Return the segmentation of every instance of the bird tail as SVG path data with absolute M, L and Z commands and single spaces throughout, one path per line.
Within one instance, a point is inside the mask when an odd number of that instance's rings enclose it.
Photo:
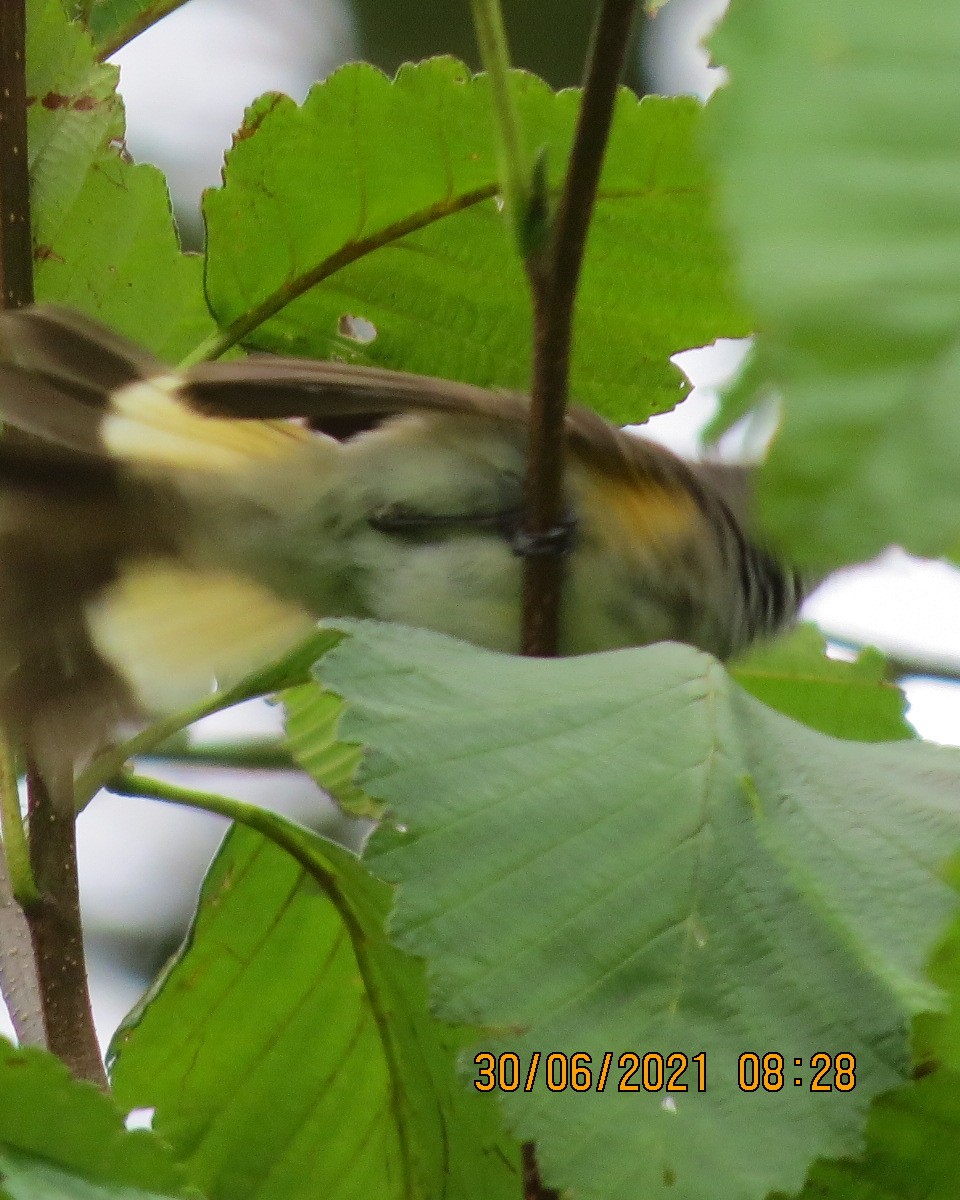
M 266 488 L 274 470 L 318 443 L 308 430 L 287 422 L 207 416 L 189 407 L 182 378 L 141 348 L 72 310 L 45 307 L 0 314 L 0 587 L 0 720 L 42 761 L 82 759 L 122 717 L 141 711 L 171 711 L 268 663 L 310 632 L 314 621 L 299 605 L 283 600 L 247 572 L 196 549 L 197 521 L 206 500 L 243 520 L 243 492 L 253 479 Z

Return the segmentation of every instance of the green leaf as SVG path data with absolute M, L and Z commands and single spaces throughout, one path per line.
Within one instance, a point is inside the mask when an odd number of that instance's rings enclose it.
M 530 306 L 524 273 L 495 200 L 497 167 L 488 81 L 450 58 L 403 67 L 393 82 L 366 64 L 348 66 L 314 88 L 302 107 L 277 94 L 263 97 L 251 108 L 227 158 L 224 188 L 206 193 L 208 297 L 221 325 L 263 319 L 244 340 L 259 348 L 376 363 L 498 386 L 526 388 L 530 370 Z M 637 98 L 624 90 L 617 104 L 579 296 L 572 388 L 576 398 L 619 420 L 641 420 L 682 400 L 685 384 L 668 358 L 679 350 L 748 331 L 748 322 L 729 286 L 726 255 L 711 219 L 709 185 L 697 143 L 702 107 L 692 99 Z M 554 191 L 564 170 L 579 100 L 576 90 L 554 94 L 539 79 L 519 72 L 513 75 L 516 103 L 529 147 L 542 147 Z M 374 341 L 364 344 L 344 329 L 348 317 L 363 317 L 377 329 Z
M 953 1200 L 960 1175 L 960 919 L 955 919 L 946 938 L 938 949 L 930 971 L 931 978 L 942 988 L 948 1004 L 945 1012 L 921 1015 L 915 1023 L 914 1039 L 920 1078 L 879 1098 L 872 1107 L 865 1137 L 865 1152 L 860 1159 L 816 1163 L 798 1200 L 914 1200 Z M 947 874 L 954 889 L 960 891 L 960 860 L 954 859 Z
M 711 42 L 714 53 L 730 69 L 732 85 L 712 103 L 712 138 L 731 227 L 740 249 L 743 284 L 757 314 L 760 374 L 782 396 L 783 422 L 762 480 L 763 509 L 770 530 L 797 560 L 828 566 L 868 558 L 891 542 L 930 556 L 956 548 L 960 531 L 960 413 L 954 399 L 960 379 L 960 160 L 956 132 L 960 119 L 960 8 L 951 0 L 932 0 L 919 21 L 913 7 L 891 0 L 836 4 L 835 0 L 737 0 Z
M 774 642 L 754 647 L 730 666 L 730 674 L 750 693 L 771 707 L 815 729 L 835 737 L 870 742 L 912 738 L 916 734 L 905 719 L 906 699 L 902 691 L 885 679 L 885 658 L 877 650 L 864 649 L 853 663 L 827 658 L 825 638 L 814 625 L 804 624 Z
M 432 1200 L 436 1196 L 514 1200 L 519 1191 L 517 1155 L 499 1130 L 495 1105 L 463 1087 L 454 1072 L 454 1057 L 472 1032 L 441 1026 L 428 1015 L 422 965 L 390 946 L 382 929 L 389 890 L 368 875 L 352 855 L 277 817 L 273 825 L 296 851 L 301 863 L 246 829 L 231 833 L 205 880 L 197 917 L 185 947 L 144 1007 L 115 1039 L 113 1080 L 118 1095 L 126 1105 L 156 1107 L 154 1126 L 187 1164 L 192 1177 L 213 1200 L 282 1200 L 370 1196 L 382 1200 Z
M 501 1030 L 483 1048 L 518 1052 L 524 1073 L 533 1051 L 589 1052 L 597 1073 L 605 1052 L 613 1053 L 613 1081 L 604 1092 L 550 1094 L 541 1086 L 503 1096 L 510 1126 L 521 1139 L 535 1138 L 547 1182 L 585 1197 L 747 1200 L 800 1185 L 812 1158 L 857 1152 L 869 1101 L 907 1076 L 910 1017 L 939 1002 L 922 969 L 956 901 L 937 873 L 960 835 L 960 760 L 954 751 L 915 743 L 853 744 L 823 736 L 767 708 L 734 685 L 716 661 L 687 647 L 668 644 L 562 660 L 532 661 L 494 654 L 420 631 L 362 625 L 319 664 L 323 680 L 350 704 L 339 734 L 371 748 L 359 781 L 390 814 L 370 843 L 367 859 L 378 874 L 399 884 L 392 927 L 402 947 L 429 960 L 437 1014 Z M 855 1054 L 859 1078 L 854 1092 L 818 1095 L 792 1085 L 776 1095 L 738 1091 L 738 1057 L 749 1050 L 809 1059 L 817 1051 Z M 618 1055 L 627 1051 L 707 1055 L 707 1091 L 681 1095 L 616 1093 Z
M 861 1159 L 818 1162 L 795 1200 L 953 1200 L 960 1175 L 960 1076 L 955 1072 L 941 1072 L 883 1097 L 872 1108 L 866 1136 L 866 1150 Z
M 375 817 L 380 815 L 379 807 L 356 784 L 356 776 L 361 756 L 360 747 L 339 741 L 337 734 L 344 707 L 341 698 L 312 682 L 284 692 L 281 697 L 286 715 L 285 723 L 286 745 L 298 765 L 312 777 L 314 781 L 346 811 L 358 816 Z
M 146 1131 L 126 1132 L 121 1115 L 114 1103 L 91 1085 L 77 1083 L 58 1059 L 34 1048 L 16 1049 L 0 1038 L 0 1194 L 7 1200 L 147 1200 L 148 1195 L 183 1196 L 183 1173 L 173 1161 L 166 1146 L 153 1134 Z
M 950 1001 L 948 1009 L 943 1013 L 925 1014 L 918 1018 L 915 1042 L 919 1060 L 927 1068 L 934 1064 L 944 1067 L 960 1076 L 960 917 L 956 917 L 947 935 L 938 947 L 930 968 L 930 977 L 944 992 Z M 956 892 L 960 893 L 960 856 L 955 856 L 946 873 L 947 879 Z
M 132 164 L 120 147 L 124 129 L 122 104 L 116 93 L 117 69 L 98 63 L 90 35 L 66 17 L 61 0 L 29 0 L 27 48 L 28 142 L 37 300 L 70 304 L 143 342 L 163 358 L 178 359 L 211 333 L 212 323 L 203 294 L 202 259 L 180 251 L 164 177 L 154 166 Z
M 107 57 L 169 13 L 182 6 L 187 0 L 92 0 L 87 23 L 101 57 Z
M 90 39 L 78 24 L 67 20 L 61 0 L 29 0 L 27 9 L 26 68 L 28 135 L 28 154 L 33 195 L 32 223 L 38 262 L 43 262 L 50 230 L 73 205 L 93 162 L 107 143 L 123 136 L 123 107 L 116 90 L 119 69 L 97 62 Z

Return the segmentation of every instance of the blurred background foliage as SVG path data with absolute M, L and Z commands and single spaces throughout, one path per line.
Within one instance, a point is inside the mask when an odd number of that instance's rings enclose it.
M 440 53 L 451 53 L 475 68 L 479 67 L 468 4 L 441 0 L 352 0 L 360 55 L 392 74 L 400 63 Z M 582 0 L 542 0 L 534 5 L 527 0 L 503 0 L 504 19 L 508 26 L 513 64 L 535 72 L 556 88 L 577 85 L 581 79 L 583 58 L 594 18 L 595 6 Z M 637 91 L 644 91 L 639 57 L 632 53 L 626 81 Z M 635 37 L 639 40 L 643 24 L 639 23 Z
M 244 107 L 262 92 L 277 90 L 302 101 L 310 86 L 346 62 L 363 58 L 392 75 L 401 63 L 449 53 L 477 68 L 478 64 L 468 0 L 272 0 L 268 6 L 253 0 L 189 0 L 112 57 L 121 69 L 120 89 L 128 109 L 128 144 L 136 160 L 156 162 L 167 174 L 185 244 L 198 249 L 203 238 L 197 203 L 203 187 L 218 185 L 222 154 L 241 122 Z M 724 6 L 725 0 L 674 0 L 655 16 L 638 19 L 624 80 L 637 94 L 689 92 L 703 95 L 712 85 L 698 41 Z M 540 4 L 503 0 L 513 63 L 538 75 L 555 88 L 579 85 L 596 6 L 586 0 L 542 0 Z

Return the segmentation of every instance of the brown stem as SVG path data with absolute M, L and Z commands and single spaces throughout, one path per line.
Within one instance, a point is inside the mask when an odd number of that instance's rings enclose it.
M 107 1090 L 107 1082 L 96 1036 L 89 996 L 80 914 L 74 813 L 71 795 L 54 797 L 36 768 L 29 763 L 27 774 L 31 867 L 41 898 L 26 911 L 39 981 L 42 1016 L 47 1048 L 64 1061 L 76 1078 L 90 1081 Z
M 523 1200 L 559 1200 L 559 1192 L 545 1187 L 542 1181 L 533 1143 L 527 1142 L 521 1145 L 521 1160 L 523 1195 Z
M 546 252 L 534 252 L 526 262 L 534 304 L 534 356 L 526 485 L 527 545 L 537 552 L 525 556 L 524 569 L 522 646 L 525 656 L 554 656 L 558 650 L 560 608 L 564 571 L 564 492 L 565 424 L 574 305 L 586 241 L 636 4 L 635 0 L 604 0 L 594 33 L 574 142 L 562 193 Z M 558 1193 L 543 1186 L 533 1143 L 522 1145 L 523 1200 L 557 1200 Z
M 33 955 L 39 1014 L 23 1013 L 20 1020 L 32 1029 L 42 1029 L 45 1046 L 63 1059 L 77 1077 L 107 1086 L 94 1028 L 87 984 L 79 906 L 73 797 L 69 781 L 63 796 L 52 796 L 38 772 L 28 763 L 27 777 L 31 867 L 39 896 L 23 902 Z M 26 112 L 25 0 L 0 0 L 0 297 L 4 308 L 22 307 L 34 302 Z
M 26 124 L 25 45 L 25 0 L 10 0 L 0 4 L 0 307 L 18 307 L 33 301 Z M 14 895 L 14 886 L 5 860 L 0 866 L 0 989 L 13 1019 L 15 1031 L 23 1043 L 46 1044 L 40 1009 L 39 984 L 27 920 Z M 4 753 L 3 771 L 13 773 L 9 755 Z M 16 789 L 16 777 L 4 777 L 3 785 Z M 5 854 L 12 854 L 9 835 L 4 847 Z
M 3 0 L 0 4 L 0 293 L 4 307 L 20 307 L 33 302 L 33 270 L 29 200 L 29 181 L 27 149 L 25 62 L 25 0 Z
M 545 252 L 533 254 L 527 264 L 534 305 L 534 360 L 531 393 L 530 438 L 526 484 L 527 544 L 536 551 L 525 556 L 522 645 L 526 655 L 553 656 L 557 649 L 565 548 L 561 532 L 565 516 L 563 489 L 565 438 L 564 418 L 568 395 L 570 351 L 574 305 L 585 245 L 623 64 L 637 0 L 604 0 L 595 30 L 570 161 L 551 236 Z
M 28 762 L 27 777 L 31 867 L 39 896 L 22 902 L 34 958 L 38 1014 L 22 1014 L 21 1020 L 33 1030 L 42 1029 L 44 1044 L 67 1064 L 75 1075 L 106 1088 L 106 1079 L 94 1028 L 88 990 L 80 916 L 72 781 L 67 777 L 63 795 L 52 795 L 38 771 Z M 0 0 L 0 296 L 4 308 L 22 307 L 34 302 L 26 112 L 25 0 Z

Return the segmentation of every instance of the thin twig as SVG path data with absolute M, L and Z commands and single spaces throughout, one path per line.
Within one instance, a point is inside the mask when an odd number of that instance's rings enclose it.
M 272 771 L 287 771 L 299 769 L 282 738 L 265 736 L 240 739 L 223 739 L 192 741 L 187 732 L 183 731 L 157 746 L 146 757 L 167 762 L 187 763 L 198 766 L 213 766 L 221 768 Z
M 552 232 L 544 239 L 548 205 L 543 160 L 529 174 L 522 161 L 519 128 L 509 91 L 507 50 L 498 0 L 473 0 L 474 18 L 484 64 L 490 74 L 501 144 L 503 189 L 531 287 L 534 310 L 534 348 L 523 538 L 518 548 L 524 557 L 522 650 L 528 656 L 552 656 L 557 654 L 561 592 L 570 531 L 564 527 L 565 416 L 568 394 L 573 312 L 583 255 L 634 11 L 637 0 L 604 0 L 595 31 L 571 156 Z M 543 1185 L 533 1143 L 522 1146 L 523 1200 L 554 1200 L 559 1194 Z
M 530 190 L 529 173 L 525 159 L 520 123 L 514 106 L 510 80 L 510 58 L 499 0 L 472 0 L 474 25 L 482 63 L 490 81 L 494 112 L 499 138 L 501 188 L 508 216 L 514 228 L 522 254 L 526 253 L 524 239 Z
M 4 732 L 0 729 L 0 828 L 3 840 L 3 854 L 13 895 L 24 910 L 37 903 L 40 897 L 31 869 L 28 844 L 22 816 L 14 754 Z
M 922 651 L 913 651 L 908 648 L 882 645 L 882 639 L 866 642 L 833 632 L 818 622 L 819 628 L 829 642 L 857 656 L 868 649 L 878 651 L 883 657 L 885 665 L 885 677 L 892 682 L 897 682 L 909 677 L 921 677 L 948 684 L 960 683 L 960 659 L 933 653 L 927 654 Z
M 115 795 L 155 800 L 212 813 L 249 828 L 275 843 L 314 874 L 316 869 L 311 858 L 306 857 L 299 829 L 296 825 L 259 806 L 216 793 L 190 788 L 123 769 L 106 783 L 106 790 Z
M 122 771 L 131 758 L 150 755 L 153 750 L 191 724 L 235 702 L 232 692 L 227 694 L 220 693 L 204 698 L 189 708 L 160 719 L 122 743 L 105 748 L 77 778 L 74 787 L 74 805 L 78 815 L 110 779 Z
M 122 743 L 105 748 L 77 778 L 74 787 L 74 806 L 79 814 L 107 782 L 124 770 L 128 761 L 136 757 L 145 757 L 160 749 L 162 745 L 202 718 L 253 698 L 269 695 L 299 683 L 306 682 L 309 677 L 305 672 L 294 672 L 283 679 L 283 660 L 277 666 L 241 682 L 236 686 L 203 698 L 187 708 L 158 720 Z
M 531 256 L 527 263 L 534 304 L 534 355 L 526 493 L 528 545 L 539 550 L 525 557 L 522 646 L 526 655 L 551 656 L 557 651 L 565 547 L 563 543 L 565 428 L 574 306 L 584 250 L 637 0 L 605 0 L 600 12 L 591 49 L 573 147 L 551 237 L 543 254 Z

